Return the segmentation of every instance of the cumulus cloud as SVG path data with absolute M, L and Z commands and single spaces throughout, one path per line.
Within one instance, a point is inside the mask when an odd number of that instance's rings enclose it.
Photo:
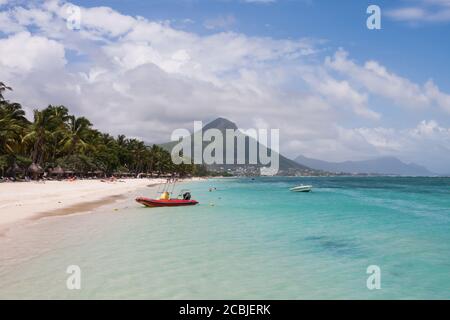
M 31 35 L 29 32 L 19 32 L 4 39 L 0 39 L 0 64 L 3 70 L 7 70 L 13 73 L 18 73 L 29 72 L 40 69 L 41 70 L 52 70 L 63 67 L 66 63 L 64 46 L 54 40 L 50 40 L 44 37 Z
M 449 113 L 450 113 L 450 95 L 442 92 L 439 89 L 434 83 L 431 79 L 425 85 L 425 89 L 427 96 L 439 106 L 443 109 Z
M 414 108 L 426 108 L 434 106 L 438 106 L 449 113 L 450 107 L 450 96 L 440 91 L 438 87 L 430 80 L 424 85 L 417 84 L 388 70 L 378 62 L 374 61 L 368 61 L 362 66 L 348 59 L 348 53 L 341 49 L 331 58 L 326 58 L 326 66 L 347 76 L 353 81 L 361 85 L 372 94 L 381 96 L 391 100 L 401 107 L 409 109 Z
M 367 94 L 359 92 L 350 85 L 348 81 L 344 80 L 338 80 L 325 73 L 318 74 L 305 74 L 303 77 L 313 90 L 317 92 L 326 98 L 329 104 L 338 107 L 350 107 L 356 115 L 366 118 L 376 120 L 380 119 L 381 115 L 378 113 L 368 108 L 368 98 Z

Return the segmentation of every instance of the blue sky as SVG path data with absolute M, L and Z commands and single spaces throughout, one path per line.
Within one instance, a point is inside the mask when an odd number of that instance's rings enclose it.
M 415 162 L 441 173 L 450 173 L 450 68 L 448 61 L 450 50 L 450 0 L 348 1 L 322 0 L 161 0 L 157 1 L 121 0 L 75 0 L 68 2 L 61 0 L 0 0 L 0 79 L 15 88 L 10 98 L 22 103 L 27 111 L 49 104 L 66 104 L 75 114 L 89 117 L 99 129 L 116 134 L 124 134 L 153 142 L 167 141 L 172 130 L 191 126 L 194 120 L 208 121 L 220 116 L 228 117 L 243 128 L 268 127 L 281 129 L 281 151 L 292 158 L 300 154 L 321 159 L 339 161 L 387 156 L 395 156 L 406 162 Z M 381 30 L 369 30 L 366 26 L 367 8 L 371 3 L 381 7 Z M 80 8 L 80 29 L 67 28 L 68 10 L 74 4 Z

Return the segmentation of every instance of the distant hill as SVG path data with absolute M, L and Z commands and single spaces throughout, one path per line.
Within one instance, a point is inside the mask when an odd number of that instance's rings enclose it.
M 327 171 L 335 173 L 370 174 L 392 175 L 415 176 L 431 176 L 435 175 L 426 168 L 422 166 L 413 163 L 407 164 L 394 157 L 382 157 L 374 159 L 361 161 L 329 162 L 305 157 L 300 155 L 294 160 L 298 163 L 314 169 Z
M 241 134 L 245 136 L 246 146 L 245 144 L 246 156 L 245 161 L 246 165 L 237 164 L 236 157 L 237 151 L 236 142 L 235 145 L 235 151 L 234 164 L 230 165 L 224 164 L 215 164 L 207 166 L 209 170 L 218 171 L 227 171 L 236 174 L 244 174 L 252 175 L 257 173 L 262 166 L 259 162 L 259 156 L 257 165 L 249 165 L 249 158 L 248 154 L 250 141 L 254 143 L 254 139 L 241 133 Z M 316 174 L 318 172 L 285 157 L 281 155 L 279 157 L 279 171 L 278 175 Z M 218 118 L 203 127 L 203 131 L 210 129 L 218 129 L 223 135 L 225 140 L 225 134 L 227 129 L 237 130 L 238 128 L 234 122 L 224 118 Z M 174 141 L 162 144 L 160 146 L 169 151 L 179 142 Z M 226 154 L 225 149 L 226 142 L 224 140 L 224 157 L 223 161 L 225 164 L 225 158 Z M 208 142 L 203 142 L 203 149 L 208 145 Z M 256 144 L 259 151 L 260 144 L 257 141 Z M 269 152 L 273 152 L 269 148 Z

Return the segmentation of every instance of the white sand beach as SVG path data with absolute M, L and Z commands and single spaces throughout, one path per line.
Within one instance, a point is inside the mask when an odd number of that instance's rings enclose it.
M 148 186 L 164 183 L 166 179 L 155 179 L 128 179 L 111 182 L 103 182 L 99 180 L 55 181 L 36 182 L 0 183 L 0 227 L 11 223 L 41 215 L 58 210 L 72 209 L 72 214 L 78 210 L 83 211 L 116 201 L 126 196 L 127 192 Z

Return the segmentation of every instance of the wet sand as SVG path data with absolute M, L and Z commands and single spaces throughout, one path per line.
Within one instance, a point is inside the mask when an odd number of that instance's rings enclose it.
M 36 214 L 28 219 L 33 220 L 38 220 L 43 218 L 59 216 L 64 216 L 72 214 L 83 213 L 90 212 L 100 207 L 117 202 L 115 201 L 126 199 L 126 195 L 112 195 L 99 200 L 80 203 L 70 206 L 58 209 L 53 210 L 48 212 Z

